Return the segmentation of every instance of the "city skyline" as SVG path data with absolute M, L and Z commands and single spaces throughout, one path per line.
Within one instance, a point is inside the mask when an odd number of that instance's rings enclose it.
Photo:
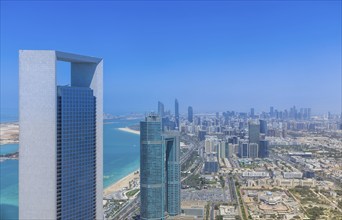
M 186 113 L 188 105 L 192 106 L 195 112 L 225 111 L 231 109 L 238 111 L 246 111 L 254 106 L 256 112 L 268 111 L 268 106 L 272 105 L 279 109 L 289 108 L 294 105 L 313 108 L 313 114 L 330 112 L 341 113 L 341 3 L 337 1 L 317 2 L 166 2 L 103 2 L 99 3 L 85 2 L 80 6 L 77 2 L 52 2 L 42 3 L 10 2 L 1 2 L 1 114 L 17 112 L 18 88 L 17 50 L 22 49 L 57 49 L 106 58 L 106 74 L 104 81 L 104 112 L 116 114 L 134 112 L 149 112 L 158 100 L 162 101 L 168 109 L 173 109 L 173 100 L 177 97 L 180 103 L 180 114 Z M 69 83 L 63 74 L 69 70 L 68 64 L 59 63 L 56 68 L 61 73 L 60 84 Z M 96 24 L 96 30 L 87 29 L 87 23 Z M 144 99 L 140 99 L 142 81 L 145 86 L 143 90 Z M 76 19 L 74 15 L 74 8 L 80 8 Z M 25 39 L 19 36 L 25 30 Z M 47 20 L 51 20 L 54 25 L 50 26 Z M 89 13 L 97 15 L 90 18 Z M 95 9 L 102 9 L 100 13 Z M 56 16 L 63 12 L 63 16 Z M 121 103 L 117 107 L 114 103 Z
M 310 1 L 185 1 L 6 1 L 0 1 L 0 135 L 0 219 L 130 219 L 134 220 L 229 219 L 241 220 L 254 219 L 340 219 L 342 215 L 342 31 L 342 0 Z

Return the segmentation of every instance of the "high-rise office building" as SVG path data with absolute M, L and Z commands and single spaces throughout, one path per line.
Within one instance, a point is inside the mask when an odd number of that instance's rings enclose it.
M 257 143 L 257 144 L 259 143 L 260 133 L 260 124 L 254 121 L 249 121 L 248 125 L 249 129 L 248 131 L 249 133 L 249 143 Z
M 166 156 L 166 196 L 166 210 L 170 216 L 175 216 L 180 214 L 181 210 L 181 200 L 180 193 L 181 189 L 180 170 L 180 139 L 179 132 L 171 131 L 172 132 L 167 132 L 163 134 L 163 143 L 165 144 Z
M 274 107 L 271 106 L 270 109 L 270 114 L 269 112 L 270 116 L 270 117 L 274 117 Z
M 278 117 L 279 119 L 283 119 L 283 114 L 284 116 L 283 111 L 279 111 L 278 113 Z
M 103 113 L 102 59 L 55 51 L 48 51 L 20 50 L 19 55 L 19 112 L 20 126 L 19 169 L 19 219 L 103 219 L 102 197 L 103 189 L 103 150 L 102 146 L 103 128 Z M 57 61 L 71 62 L 71 86 L 57 86 L 56 65 Z
M 269 144 L 267 140 L 261 140 L 259 143 L 259 153 L 258 153 L 260 158 L 265 158 L 269 156 L 269 146 L 268 146 Z
M 162 118 L 164 117 L 164 104 L 162 102 L 158 101 L 158 113 L 161 119 Z
M 239 146 L 238 150 L 239 148 L 239 157 L 242 158 L 248 158 L 249 156 L 249 143 L 245 142 L 240 142 Z
M 304 114 L 304 109 L 302 108 L 300 108 L 300 112 L 298 114 L 298 119 L 303 120 L 301 119 L 306 119 L 307 114 L 307 110 Z
M 180 125 L 179 122 L 179 104 L 177 99 L 175 99 L 175 118 L 176 126 L 179 130 Z
M 274 116 L 277 120 L 279 118 L 279 114 L 278 110 L 274 110 Z
M 206 136 L 205 138 L 205 142 L 204 146 L 205 152 L 206 154 L 217 153 L 219 149 L 218 150 L 219 141 L 217 137 L 215 136 Z
M 211 153 L 211 148 L 212 150 L 211 143 L 212 143 L 210 139 L 205 138 L 204 147 L 204 152 L 207 153 Z
M 89 88 L 62 86 L 58 86 L 57 91 L 57 184 L 57 207 L 60 207 L 60 212 L 57 208 L 57 219 L 69 219 L 95 217 L 95 208 L 93 200 L 96 195 L 96 181 L 95 177 L 96 171 L 96 148 L 95 144 L 96 138 L 96 127 L 95 123 L 96 117 L 96 99 L 93 95 L 93 91 Z M 71 195 L 73 199 L 65 199 Z
M 145 118 L 145 121 L 140 122 L 140 189 L 141 207 L 140 209 L 141 219 L 165 219 L 165 170 L 165 146 L 163 143 L 161 129 L 161 121 L 159 116 L 151 114 Z
M 308 108 L 307 113 L 308 111 L 307 115 L 307 119 L 310 120 L 311 118 L 311 108 Z
M 267 134 L 267 121 L 265 120 L 259 120 L 260 126 L 260 133 L 265 134 Z
M 297 119 L 298 113 L 297 115 L 297 110 L 295 106 L 293 106 L 290 110 L 290 118 L 293 119 Z
M 227 158 L 231 158 L 234 152 L 233 151 L 233 145 L 231 144 L 227 141 L 225 143 L 225 157 Z
M 140 138 L 140 189 L 141 207 L 140 209 L 141 219 L 165 219 L 165 211 L 171 216 L 180 214 L 180 191 L 181 187 L 180 176 L 180 143 L 179 132 L 173 131 L 162 133 L 161 128 L 161 121 L 158 115 L 151 114 L 145 118 L 145 121 L 140 122 L 140 129 L 141 133 Z
M 192 123 L 193 121 L 193 109 L 190 105 L 188 108 L 188 121 Z
M 253 119 L 255 115 L 254 108 L 251 108 L 250 115 Z
M 289 116 L 288 109 L 287 111 L 285 108 L 283 116 L 286 120 Z
M 258 156 L 258 144 L 254 143 L 250 143 L 249 145 L 248 152 L 249 158 L 257 158 Z
M 199 141 L 201 141 L 205 140 L 205 137 L 207 133 L 205 130 L 199 130 L 198 133 L 198 137 Z
M 328 120 L 332 119 L 332 117 L 330 116 L 332 116 L 330 112 L 328 112 L 328 117 L 327 115 Z
M 226 158 L 226 143 L 228 142 L 224 141 L 220 141 L 219 143 L 218 152 L 218 157 L 224 159 L 222 158 Z

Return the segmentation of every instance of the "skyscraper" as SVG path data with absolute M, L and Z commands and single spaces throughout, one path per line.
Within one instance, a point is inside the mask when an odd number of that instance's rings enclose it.
M 265 134 L 267 134 L 267 121 L 265 120 L 259 120 L 260 126 L 260 133 Z
M 164 117 L 164 104 L 162 102 L 158 101 L 158 113 L 161 119 L 162 118 Z
M 55 51 L 49 51 L 20 50 L 19 55 L 19 114 L 20 122 L 19 175 L 19 219 L 103 219 L 102 195 L 103 179 L 103 150 L 102 146 L 103 128 L 103 114 L 102 59 Z M 56 61 L 65 61 L 71 63 L 71 86 L 56 86 Z
M 193 121 L 193 109 L 190 105 L 188 108 L 188 121 L 192 123 Z
M 239 147 L 239 157 L 242 158 L 248 158 L 249 156 L 249 146 L 247 145 L 250 145 L 246 142 L 240 142 Z
M 254 108 L 251 108 L 251 109 L 250 115 L 253 119 L 255 115 L 254 111 Z
M 166 210 L 170 216 L 175 216 L 181 213 L 181 200 L 180 193 L 181 189 L 180 172 L 180 141 L 179 132 L 171 131 L 163 134 L 163 143 L 165 144 L 166 156 L 166 186 L 167 184 L 166 191 Z
M 303 108 L 300 108 L 300 111 L 298 115 L 299 115 L 298 118 L 298 119 L 303 120 L 301 119 L 306 119 L 307 115 L 307 111 L 305 111 L 305 113 Z
M 307 118 L 309 121 L 311 118 L 311 108 L 307 108 L 309 109 L 306 111 L 308 111 Z
M 271 106 L 270 109 L 270 117 L 274 117 L 274 107 Z
M 233 153 L 233 145 L 231 144 L 227 141 L 225 141 L 225 157 L 228 158 L 232 157 Z
M 227 158 L 226 155 L 226 143 L 228 144 L 227 142 L 223 140 L 224 141 L 220 141 L 218 147 L 218 157 L 224 159 L 222 158 Z
M 257 158 L 258 156 L 258 144 L 254 143 L 250 143 L 249 145 L 248 152 L 249 152 L 248 154 L 250 158 Z
M 158 115 L 150 114 L 144 121 L 140 123 L 141 136 L 140 137 L 140 169 L 141 209 L 141 219 L 165 219 L 165 211 L 167 211 L 168 215 L 173 216 L 180 214 L 180 206 L 181 202 L 180 193 L 181 186 L 180 175 L 180 141 L 179 132 L 175 131 L 169 131 L 162 134 L 161 127 L 161 122 Z
M 261 140 L 259 143 L 259 153 L 258 153 L 260 158 L 265 158 L 269 156 L 268 143 L 269 142 L 265 140 Z
M 177 99 L 175 99 L 175 118 L 176 126 L 179 130 L 179 125 L 180 127 L 179 122 L 179 104 Z
M 249 143 L 257 143 L 257 144 L 259 143 L 260 129 L 260 124 L 255 122 L 256 121 L 249 121 L 248 126 L 249 124 Z
M 158 115 L 151 114 L 145 118 L 145 121 L 140 122 L 140 188 L 141 206 L 140 211 L 141 215 L 141 219 L 165 219 L 165 182 L 165 146 L 163 143 L 161 129 L 161 121 Z

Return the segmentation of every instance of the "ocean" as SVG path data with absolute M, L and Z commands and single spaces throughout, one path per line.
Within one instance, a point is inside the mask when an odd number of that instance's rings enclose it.
M 105 188 L 132 172 L 139 169 L 139 135 L 134 134 L 118 130 L 117 128 L 124 127 L 136 124 L 141 120 L 136 119 L 132 120 L 123 120 L 118 119 L 114 120 L 106 120 L 104 126 L 104 155 L 103 157 L 104 161 L 103 174 L 104 172 L 103 187 Z M 0 163 L 0 172 L 1 176 L 0 181 L 0 219 L 18 219 L 18 160 L 7 160 Z M 0 147 L 0 154 L 5 154 L 15 152 L 18 148 L 18 144 L 8 144 Z

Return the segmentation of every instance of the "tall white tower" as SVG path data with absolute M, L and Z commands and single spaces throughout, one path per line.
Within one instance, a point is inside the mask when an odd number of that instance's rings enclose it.
M 102 196 L 103 184 L 103 59 L 49 50 L 19 50 L 19 117 L 20 127 L 19 168 L 19 219 L 90 219 L 103 219 Z M 71 86 L 57 86 L 56 75 L 56 61 L 71 62 Z

